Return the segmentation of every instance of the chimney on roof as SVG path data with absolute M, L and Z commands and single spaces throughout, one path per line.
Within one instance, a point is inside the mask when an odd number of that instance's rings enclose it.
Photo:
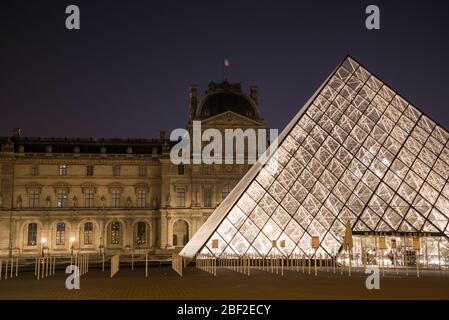
M 21 137 L 22 135 L 22 129 L 20 128 L 13 128 L 13 137 Z
M 162 142 L 165 141 L 165 136 L 166 132 L 164 131 L 160 131 L 160 139 Z

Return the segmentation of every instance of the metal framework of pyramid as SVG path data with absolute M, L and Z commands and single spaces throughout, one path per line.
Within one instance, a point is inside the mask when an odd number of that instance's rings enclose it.
M 192 258 L 200 252 L 219 256 L 224 253 L 237 255 L 254 254 L 265 256 L 272 253 L 285 255 L 309 253 L 311 249 L 311 236 L 320 236 L 320 253 L 333 254 L 341 249 L 346 225 L 350 221 L 353 232 L 379 232 L 426 233 L 442 237 L 441 244 L 447 247 L 449 232 L 448 220 L 449 214 L 449 133 L 400 96 L 352 58 L 347 57 L 292 120 L 278 137 L 278 148 L 270 147 L 202 226 L 180 253 L 183 257 Z M 282 242 L 283 246 L 273 245 Z

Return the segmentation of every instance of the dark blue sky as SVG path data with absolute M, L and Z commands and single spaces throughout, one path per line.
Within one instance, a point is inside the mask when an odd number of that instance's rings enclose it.
M 260 0 L 192 1 L 99 1 L 95 0 L 43 1 L 2 0 L 0 11 L 0 136 L 10 135 L 12 127 L 22 127 L 26 136 L 91 137 L 158 137 L 158 132 L 185 126 L 188 114 L 188 85 L 197 83 L 202 94 L 210 80 L 221 81 L 223 57 L 227 57 L 232 65 L 229 75 L 230 81 L 241 82 L 246 91 L 251 84 L 258 85 L 261 113 L 271 127 L 282 129 L 347 53 L 353 56 L 411 102 L 449 129 L 449 108 L 446 95 L 449 90 L 448 72 L 449 68 L 449 1 L 264 1 Z M 65 6 L 76 3 L 81 9 L 81 31 L 65 30 Z M 365 9 L 368 4 L 377 4 L 381 10 L 381 31 L 365 30 Z

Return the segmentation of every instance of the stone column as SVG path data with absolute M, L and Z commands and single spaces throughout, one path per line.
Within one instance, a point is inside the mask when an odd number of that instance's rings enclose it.
M 165 210 L 161 212 L 160 223 L 160 242 L 161 248 L 166 249 L 168 246 L 168 220 L 167 213 Z
M 132 220 L 130 219 L 125 219 L 126 236 L 125 243 L 125 247 L 128 246 L 131 248 L 133 248 L 133 242 L 134 234 L 132 226 Z
M 105 221 L 104 219 L 100 219 L 98 222 L 99 228 L 99 247 L 102 246 L 105 248 L 106 247 L 106 243 L 107 239 L 105 232 Z

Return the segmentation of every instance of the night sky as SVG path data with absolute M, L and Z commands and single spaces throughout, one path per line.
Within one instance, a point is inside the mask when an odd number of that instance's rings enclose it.
M 272 128 L 282 129 L 346 55 L 350 54 L 411 102 L 445 127 L 449 129 L 449 105 L 446 97 L 449 91 L 449 1 L 298 1 L 201 0 L 181 1 L 118 1 L 76 0 L 41 1 L 5 0 L 0 6 L 0 136 L 10 136 L 13 127 L 21 127 L 26 136 L 56 137 L 157 138 L 160 130 L 170 131 L 186 125 L 188 116 L 188 86 L 196 83 L 202 95 L 210 81 L 221 81 L 224 56 L 230 61 L 229 81 L 241 82 L 246 92 L 250 85 L 259 85 L 260 112 Z M 376 3 L 381 9 L 381 31 L 368 31 L 365 27 L 365 7 Z M 79 5 L 81 13 L 81 30 L 73 31 L 65 29 L 65 7 L 70 4 Z

